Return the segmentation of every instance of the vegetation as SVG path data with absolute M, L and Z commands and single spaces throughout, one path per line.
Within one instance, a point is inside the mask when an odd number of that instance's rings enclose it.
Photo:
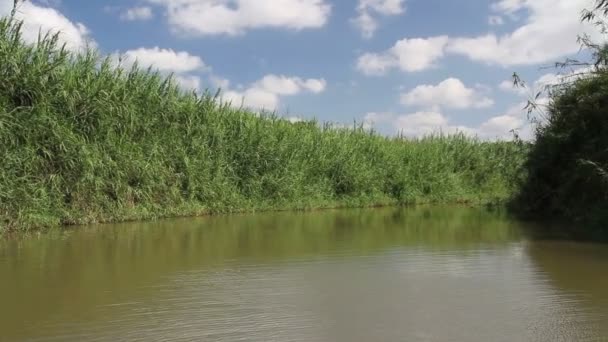
M 171 79 L 150 70 L 114 68 L 111 59 L 101 59 L 95 51 L 74 54 L 59 46 L 57 36 L 44 36 L 32 47 L 21 42 L 19 24 L 2 18 L 0 27 L 0 191 L 0 230 L 26 230 L 65 224 L 76 224 L 248 210 L 311 208 L 456 201 L 493 202 L 508 198 L 512 193 L 517 170 L 524 160 L 526 145 L 515 142 L 484 142 L 461 135 L 444 136 L 438 135 L 416 140 L 383 137 L 356 125 L 349 130 L 311 122 L 291 123 L 272 114 L 257 114 L 221 103 L 210 92 L 202 95 L 182 92 Z
M 599 69 L 581 78 L 561 85 L 553 90 L 547 110 L 546 122 L 538 126 L 535 141 L 524 167 L 527 175 L 512 203 L 515 210 L 521 215 L 545 218 L 555 218 L 582 223 L 593 230 L 593 234 L 604 234 L 608 233 L 608 158 L 608 71 Z
M 566 75 L 561 83 L 548 89 L 549 103 L 542 112 L 543 118 L 537 126 L 535 142 L 524 165 L 524 175 L 518 192 L 511 202 L 511 207 L 518 214 L 524 217 L 565 220 L 571 223 L 577 223 L 568 231 L 584 237 L 601 238 L 608 238 L 608 68 L 608 45 L 593 43 L 587 35 L 579 39 L 585 49 L 591 53 L 592 61 L 588 63 L 570 60 L 565 63 L 557 63 L 562 66 L 576 65 L 584 67 L 582 71 L 570 76 Z M 598 0 L 594 9 L 583 12 L 582 21 L 593 21 L 603 32 L 607 32 L 606 24 L 601 17 L 608 15 L 608 0 Z M 531 101 L 530 108 L 538 108 L 537 104 Z

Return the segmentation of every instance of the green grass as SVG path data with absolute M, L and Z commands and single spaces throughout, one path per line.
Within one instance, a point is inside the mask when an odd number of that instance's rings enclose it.
M 0 23 L 0 191 L 0 230 L 30 230 L 66 224 L 79 224 L 254 210 L 306 209 L 334 207 L 387 205 L 426 202 L 466 202 L 483 203 L 505 200 L 513 193 L 518 170 L 525 158 L 526 145 L 512 142 L 486 142 L 460 135 L 437 135 L 415 140 L 382 136 L 355 125 L 349 130 L 315 122 L 291 123 L 272 114 L 259 115 L 221 103 L 210 93 L 200 95 L 182 92 L 172 80 L 150 70 L 141 70 L 136 66 L 128 70 L 115 69 L 110 60 L 101 58 L 94 50 L 75 55 L 58 46 L 57 37 L 43 37 L 37 45 L 26 45 L 20 40 L 19 25 L 4 18 Z

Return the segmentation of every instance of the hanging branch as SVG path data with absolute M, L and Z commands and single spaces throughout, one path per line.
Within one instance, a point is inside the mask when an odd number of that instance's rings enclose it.
M 14 17 L 16 14 L 18 7 L 18 6 L 21 2 L 25 2 L 27 0 L 14 0 L 13 8 L 12 9 L 11 13 L 11 17 Z
M 556 62 L 552 68 L 564 69 L 570 67 L 589 67 L 579 71 L 573 70 L 560 76 L 560 84 L 554 85 L 546 85 L 532 93 L 528 95 L 528 100 L 524 110 L 527 110 L 529 120 L 534 121 L 538 121 L 532 118 L 532 113 L 537 113 L 542 117 L 547 116 L 542 108 L 547 106 L 543 103 L 539 103 L 539 99 L 545 95 L 551 95 L 552 91 L 557 89 L 562 86 L 572 83 L 581 78 L 606 69 L 608 65 L 608 44 L 595 42 L 588 34 L 583 34 L 578 36 L 577 42 L 580 44 L 581 51 L 584 50 L 591 52 L 592 56 L 590 61 L 581 61 L 569 58 L 561 62 Z M 592 23 L 598 29 L 601 34 L 608 35 L 608 0 L 595 0 L 595 5 L 590 9 L 586 9 L 581 12 L 580 22 Z M 525 83 L 517 73 L 513 73 L 512 78 L 514 88 L 519 88 L 528 89 Z

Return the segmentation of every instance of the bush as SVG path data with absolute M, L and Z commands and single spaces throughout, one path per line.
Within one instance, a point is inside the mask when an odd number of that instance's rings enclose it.
M 524 166 L 527 176 L 512 204 L 517 213 L 526 217 L 535 217 L 564 220 L 582 223 L 583 230 L 594 235 L 608 235 L 608 72 L 603 67 L 581 78 L 561 85 L 553 90 L 548 108 L 546 122 L 538 126 L 535 143 Z

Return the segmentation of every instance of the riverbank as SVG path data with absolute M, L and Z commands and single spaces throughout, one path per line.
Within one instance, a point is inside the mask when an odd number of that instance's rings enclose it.
M 257 210 L 300 209 L 465 201 L 475 203 L 503 201 L 511 195 L 518 168 L 523 163 L 527 146 L 513 142 L 485 142 L 462 135 L 436 136 L 413 140 L 400 137 L 385 137 L 358 126 L 343 128 L 311 121 L 294 123 L 271 114 L 259 114 L 223 103 L 210 93 L 198 94 L 182 92 L 172 79 L 135 67 L 128 70 L 116 69 L 109 58 L 103 59 L 94 51 L 76 54 L 61 49 L 53 37 L 48 37 L 35 46 L 24 45 L 20 40 L 19 28 L 4 18 L 0 24 L 0 73 L 5 81 L 0 86 L 0 203 L 0 229 L 25 231 L 69 224 L 80 224 Z

